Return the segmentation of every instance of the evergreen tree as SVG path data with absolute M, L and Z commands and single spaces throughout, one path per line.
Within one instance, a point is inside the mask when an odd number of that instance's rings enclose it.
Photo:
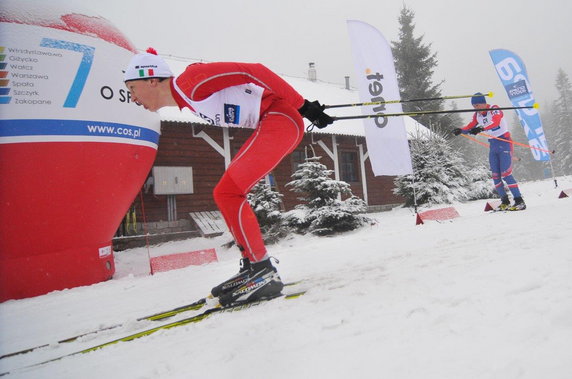
M 367 208 L 365 202 L 352 194 L 349 184 L 344 182 L 331 179 L 332 171 L 319 162 L 320 157 L 308 158 L 292 176 L 294 180 L 285 185 L 301 195 L 300 199 L 304 203 L 297 206 L 293 211 L 287 212 L 284 218 L 287 225 L 300 233 L 304 234 L 309 232 L 318 235 L 328 235 L 353 230 L 367 223 L 371 223 L 371 219 L 359 214 L 365 212 Z M 347 196 L 346 200 L 340 200 L 341 195 Z
M 274 243 L 283 238 L 289 234 L 289 230 L 282 225 L 283 218 L 281 212 L 282 194 L 272 190 L 270 186 L 263 180 L 254 186 L 247 196 L 248 201 L 257 217 L 265 244 Z
M 492 181 L 492 176 L 488 164 L 478 162 L 478 163 L 471 165 L 468 170 L 469 188 L 469 200 L 486 199 L 498 196 L 495 190 Z
M 448 127 L 453 128 L 461 127 L 465 125 L 462 118 L 459 113 L 450 113 L 440 116 L 439 123 L 444 126 L 437 128 L 445 132 L 450 131 L 450 129 L 447 129 Z M 460 109 L 455 101 L 451 101 L 451 110 L 455 110 Z M 446 136 L 451 136 L 451 134 L 446 134 Z
M 552 145 L 556 153 L 554 163 L 556 163 L 560 173 L 566 175 L 572 174 L 572 85 L 568 76 L 562 69 L 559 69 L 555 84 L 558 91 L 559 97 L 554 103 L 552 117 L 553 115 L 553 127 L 555 131 L 554 138 Z
M 406 200 L 406 206 L 413 206 L 416 198 L 417 205 L 430 205 L 492 197 L 494 188 L 491 183 L 489 170 L 484 164 L 477 164 L 472 167 L 468 166 L 459 151 L 454 150 L 444 137 L 434 132 L 430 137 L 414 136 L 410 141 L 410 146 L 413 168 L 413 175 L 400 176 L 396 178 L 394 193 L 403 196 Z
M 395 62 L 396 71 L 402 99 L 413 99 L 441 97 L 440 83 L 435 85 L 431 80 L 438 63 L 436 53 L 431 52 L 431 45 L 423 43 L 423 36 L 419 37 L 414 36 L 415 25 L 413 21 L 415 13 L 404 5 L 399 17 L 400 28 L 398 41 L 392 41 L 392 50 Z M 415 117 L 417 121 L 427 127 L 442 131 L 452 129 L 454 120 L 450 118 L 445 118 L 438 114 Z M 402 104 L 404 111 L 433 110 L 443 110 L 443 100 L 437 101 L 414 102 Z

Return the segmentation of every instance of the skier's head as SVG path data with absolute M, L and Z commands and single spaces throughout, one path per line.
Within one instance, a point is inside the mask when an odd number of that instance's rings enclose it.
M 478 104 L 487 104 L 485 96 L 482 93 L 478 92 L 476 93 L 475 93 L 471 99 L 471 104 L 474 106 Z
M 125 71 L 124 81 L 126 86 L 130 92 L 132 100 L 146 109 L 155 112 L 164 106 L 169 105 L 172 98 L 170 94 L 170 81 L 164 80 L 173 77 L 173 74 L 164 60 L 158 56 L 154 49 L 150 48 L 144 53 L 136 54 L 131 60 Z
M 146 52 L 134 55 L 128 65 L 124 72 L 124 82 L 128 82 L 128 81 L 155 78 L 168 78 L 174 76 L 166 62 L 162 58 L 158 56 L 156 51 L 152 48 L 148 48 Z

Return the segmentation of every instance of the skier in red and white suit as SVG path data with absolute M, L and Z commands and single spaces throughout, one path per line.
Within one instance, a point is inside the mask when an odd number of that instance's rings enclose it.
M 189 65 L 181 75 L 174 78 L 165 62 L 151 50 L 133 57 L 125 73 L 125 82 L 134 100 L 153 112 L 164 106 L 175 105 L 182 109 L 186 107 L 209 123 L 216 126 L 253 128 L 253 133 L 237 153 L 214 190 L 214 198 L 243 256 L 240 272 L 236 275 L 212 289 L 212 294 L 218 297 L 223 305 L 277 295 L 283 286 L 267 254 L 257 219 L 247 200 L 247 195 L 251 188 L 277 166 L 281 160 L 293 151 L 302 139 L 304 132 L 303 115 L 319 127 L 324 127 L 334 121 L 323 112 L 324 107 L 317 102 L 308 102 L 284 80 L 261 64 L 228 62 L 220 63 L 198 63 Z
M 213 125 L 234 127 L 238 126 L 256 129 L 234 158 L 214 190 L 214 199 L 244 256 L 252 262 L 258 262 L 267 258 L 257 219 L 246 198 L 250 189 L 270 172 L 287 155 L 292 152 L 302 139 L 304 132 L 304 125 L 298 109 L 304 104 L 304 98 L 282 79 L 260 64 L 223 63 L 202 64 L 198 63 L 188 66 L 184 73 L 171 82 L 173 95 L 180 109 L 187 107 Z

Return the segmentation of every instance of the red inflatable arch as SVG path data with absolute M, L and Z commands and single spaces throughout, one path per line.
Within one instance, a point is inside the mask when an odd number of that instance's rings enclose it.
M 154 161 L 160 132 L 158 116 L 146 111 L 132 102 L 122 80 L 122 71 L 135 50 L 132 44 L 106 20 L 85 10 L 79 11 L 61 1 L 28 1 L 2 0 L 0 37 L 3 60 L 0 64 L 0 249 L 0 301 L 36 296 L 52 291 L 100 282 L 111 278 L 115 271 L 111 240 L 125 213 L 141 187 Z

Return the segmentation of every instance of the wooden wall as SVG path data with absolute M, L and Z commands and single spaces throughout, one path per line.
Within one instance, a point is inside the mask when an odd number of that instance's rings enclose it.
M 163 121 L 160 141 L 155 166 L 191 166 L 193 170 L 194 194 L 176 196 L 177 212 L 178 219 L 189 219 L 189 212 L 213 210 L 217 209 L 212 196 L 213 189 L 224 172 L 224 158 L 202 139 L 193 136 L 191 124 L 187 123 Z M 369 205 L 382 205 L 403 203 L 402 199 L 392 193 L 394 177 L 374 177 L 368 158 L 366 165 Z M 284 206 L 287 211 L 300 202 L 295 199 L 298 195 L 284 187 L 290 180 L 295 166 L 292 154 L 281 162 L 273 172 L 279 192 L 283 194 Z M 153 188 L 143 191 L 143 204 L 147 222 L 168 220 L 167 195 L 153 195 Z M 311 145 L 316 155 L 323 158 L 319 161 L 333 171 L 334 162 L 316 142 L 320 139 L 332 152 L 332 135 L 306 133 L 305 137 L 296 150 L 312 152 Z M 363 144 L 366 152 L 364 137 L 336 136 L 339 151 L 358 151 L 358 144 Z M 253 130 L 241 128 L 230 129 L 232 151 L 233 155 L 251 134 Z M 202 125 L 195 125 L 196 130 L 203 130 L 220 145 L 223 146 L 223 133 L 221 128 Z M 355 195 L 363 198 L 363 190 L 360 176 L 358 181 L 349 183 Z M 140 195 L 134 202 L 136 208 L 138 220 L 142 220 Z

